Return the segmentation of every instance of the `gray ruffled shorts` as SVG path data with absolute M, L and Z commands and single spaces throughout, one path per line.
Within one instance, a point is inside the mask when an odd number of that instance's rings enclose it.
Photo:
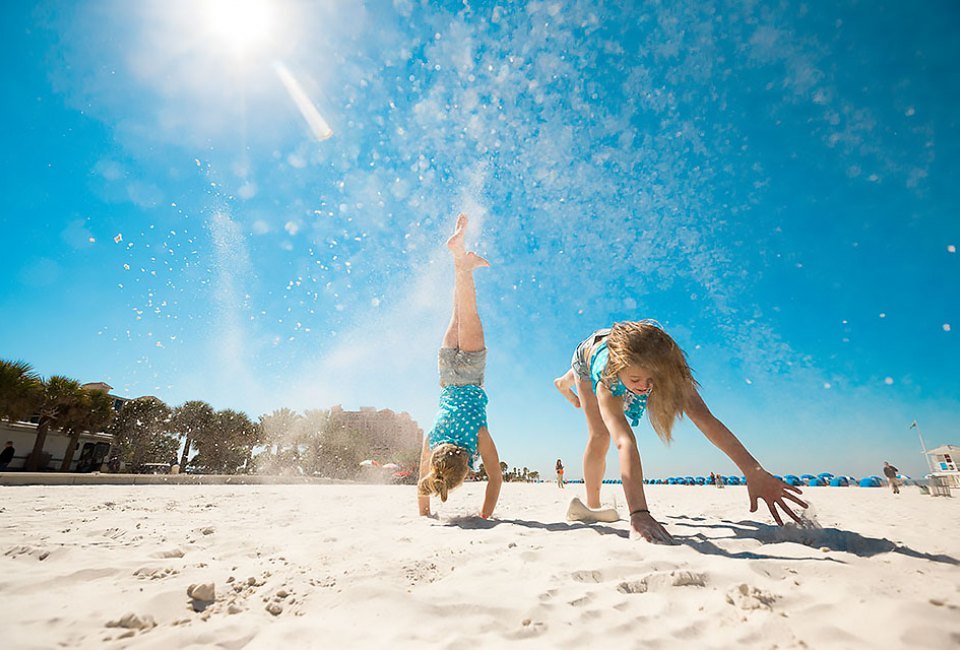
M 439 348 L 438 367 L 441 387 L 452 385 L 460 386 L 465 385 L 483 386 L 486 355 L 486 349 L 475 351 L 464 351 L 457 348 Z
M 571 366 L 577 376 L 582 379 L 587 380 L 591 378 L 589 358 L 594 346 L 611 332 L 611 328 L 605 328 L 596 331 L 586 338 L 577 347 L 571 360 Z

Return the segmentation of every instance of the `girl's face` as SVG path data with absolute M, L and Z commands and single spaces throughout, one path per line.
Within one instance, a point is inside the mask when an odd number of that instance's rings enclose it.
M 619 378 L 626 388 L 633 393 L 639 395 L 650 395 L 654 385 L 652 373 L 643 367 L 630 365 L 619 373 Z

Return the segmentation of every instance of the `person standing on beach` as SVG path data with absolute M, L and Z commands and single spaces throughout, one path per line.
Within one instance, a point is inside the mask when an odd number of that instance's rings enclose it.
M 888 480 L 894 494 L 900 494 L 899 485 L 899 481 L 897 477 L 899 470 L 888 462 L 884 461 L 883 473 Z
M 564 467 L 562 463 L 561 459 L 557 459 L 556 464 L 557 484 L 561 489 L 565 487 L 564 474 Z
M 4 448 L 0 453 L 0 471 L 6 471 L 9 464 L 13 459 L 15 455 L 15 449 L 12 441 L 7 441 Z
M 483 387 L 486 352 L 483 330 L 478 311 L 473 273 L 475 269 L 490 266 L 486 259 L 464 249 L 468 216 L 459 214 L 454 233 L 447 242 L 454 264 L 454 292 L 452 317 L 441 344 L 438 364 L 441 390 L 439 410 L 432 428 L 424 440 L 420 463 L 418 487 L 418 503 L 420 516 L 431 516 L 430 497 L 437 496 L 445 503 L 450 491 L 463 483 L 478 453 L 487 472 L 488 480 L 480 515 L 488 519 L 494 512 L 502 483 L 502 474 L 497 449 L 488 431 L 486 413 L 488 399 Z
M 581 342 L 573 355 L 571 368 L 554 382 L 557 389 L 577 408 L 582 408 L 587 421 L 588 438 L 584 456 L 584 479 L 588 506 L 574 498 L 568 513 L 568 519 L 583 521 L 615 521 L 620 517 L 615 509 L 600 510 L 600 491 L 605 469 L 605 458 L 612 436 L 618 448 L 622 483 L 629 511 L 631 537 L 658 543 L 674 543 L 673 538 L 650 513 L 644 492 L 641 459 L 633 429 L 647 410 L 654 430 L 665 443 L 670 443 L 674 422 L 685 413 L 708 439 L 731 459 L 746 476 L 751 513 L 757 510 L 758 500 L 764 500 L 777 525 L 784 525 L 778 508 L 799 523 L 800 518 L 785 501 L 807 508 L 807 504 L 796 496 L 802 490 L 785 484 L 768 473 L 724 424 L 712 414 L 701 397 L 683 351 L 657 322 L 645 321 L 616 323 L 612 328 L 598 330 Z

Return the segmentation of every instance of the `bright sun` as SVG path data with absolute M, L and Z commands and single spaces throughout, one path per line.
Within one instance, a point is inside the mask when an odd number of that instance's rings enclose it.
M 245 53 L 263 44 L 272 30 L 274 17 L 269 0 L 206 0 L 203 5 L 206 23 L 213 37 L 232 48 L 236 54 Z

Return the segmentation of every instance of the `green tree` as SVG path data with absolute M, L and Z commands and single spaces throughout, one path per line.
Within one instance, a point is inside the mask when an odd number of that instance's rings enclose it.
M 239 471 L 249 471 L 251 464 L 253 447 L 261 442 L 261 430 L 259 424 L 252 422 L 246 414 L 233 410 L 228 409 L 215 412 L 209 431 L 195 441 L 200 452 L 189 464 L 205 473 L 220 473 L 233 474 Z
M 83 418 L 84 391 L 76 380 L 56 375 L 50 377 L 43 385 L 42 400 L 38 408 L 39 418 L 34 446 L 25 466 L 26 471 L 36 471 L 39 467 L 47 435 L 51 428 L 71 428 L 78 417 Z
M 277 474 L 299 464 L 303 439 L 303 417 L 288 408 L 282 408 L 260 416 L 260 424 L 263 438 L 262 442 L 268 447 L 267 451 L 258 456 L 258 470 L 267 473 Z
M 327 436 L 324 445 L 325 458 L 330 476 L 334 478 L 353 479 L 358 476 L 361 462 L 369 458 L 371 451 L 368 440 L 357 432 L 343 425 L 332 427 Z
M 175 408 L 171 420 L 171 429 L 183 438 L 183 448 L 179 463 L 182 468 L 186 468 L 189 458 L 190 452 L 194 446 L 194 442 L 205 435 L 212 425 L 214 417 L 214 410 L 210 404 L 200 400 L 191 400 Z
M 110 428 L 120 452 L 120 458 L 129 471 L 138 471 L 144 463 L 153 463 L 168 462 L 178 447 L 176 438 L 170 431 L 171 409 L 162 401 L 154 397 L 144 397 L 125 402 Z
M 299 438 L 302 451 L 300 458 L 301 466 L 305 472 L 312 475 L 331 476 L 331 454 L 328 448 L 331 442 L 331 432 L 337 424 L 330 410 L 324 409 L 308 409 L 303 414 L 299 429 Z
M 77 416 L 62 429 L 71 437 L 60 468 L 61 472 L 68 472 L 79 442 L 79 437 L 83 431 L 94 432 L 105 431 L 110 425 L 115 415 L 113 407 L 113 398 L 105 391 L 94 389 L 84 389 Z
M 5 419 L 12 422 L 29 419 L 39 408 L 43 399 L 43 381 L 27 362 L 0 360 L 0 419 Z

